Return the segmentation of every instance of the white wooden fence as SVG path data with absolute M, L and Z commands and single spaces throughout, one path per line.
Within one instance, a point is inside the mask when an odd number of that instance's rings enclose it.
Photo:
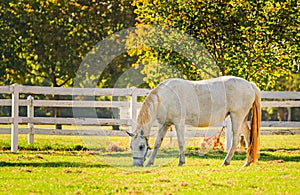
M 137 112 L 142 103 L 137 101 L 139 96 L 146 96 L 150 91 L 149 89 L 131 88 L 62 88 L 48 87 L 22 86 L 15 84 L 11 86 L 0 86 L 0 94 L 11 94 L 11 99 L 0 99 L 0 106 L 11 106 L 11 117 L 0 117 L 0 124 L 11 124 L 11 128 L 0 128 L 0 134 L 11 134 L 11 151 L 18 151 L 18 134 L 28 134 L 28 142 L 33 144 L 34 138 L 34 134 L 73 135 L 78 135 L 82 136 L 86 135 L 109 136 L 126 136 L 125 131 L 105 130 L 73 130 L 49 129 L 35 128 L 35 124 L 47 124 L 84 125 L 95 125 L 99 126 L 118 125 L 127 126 L 134 128 L 137 117 Z M 87 107 L 93 108 L 102 107 L 118 108 L 122 110 L 129 110 L 129 117 L 122 116 L 118 119 L 96 118 L 79 118 L 34 117 L 34 107 L 59 107 L 72 108 L 76 107 L 80 108 Z M 262 107 L 300 107 L 300 92 L 269 92 L 263 91 L 261 94 L 263 99 L 268 100 L 275 100 L 273 101 L 262 101 Z M 95 97 L 100 96 L 123 96 L 128 97 L 129 101 L 102 101 L 70 100 L 34 100 L 31 95 L 33 94 L 54 95 L 83 96 L 91 96 Z M 300 122 L 288 122 L 262 121 L 262 126 L 269 127 L 285 127 L 300 128 Z M 27 116 L 23 117 L 19 116 L 19 106 L 27 106 Z M 203 132 L 199 131 L 187 132 L 187 134 L 194 136 L 204 136 Z M 19 128 L 19 124 L 28 124 L 26 128 Z M 288 130 L 293 134 L 299 133 L 299 131 Z M 20 99 L 20 93 L 24 97 L 28 97 L 25 99 Z M 170 132 L 168 136 L 175 136 Z

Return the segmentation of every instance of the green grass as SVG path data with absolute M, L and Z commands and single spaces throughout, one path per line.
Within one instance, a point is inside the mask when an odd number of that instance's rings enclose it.
M 156 162 L 155 166 L 150 168 L 139 168 L 131 167 L 131 156 L 129 152 L 109 152 L 106 144 L 112 142 L 123 147 L 127 147 L 128 139 L 112 138 L 108 140 L 100 137 L 84 138 L 73 136 L 57 136 L 35 135 L 35 145 L 27 145 L 26 135 L 20 135 L 20 151 L 12 154 L 7 148 L 10 139 L 10 135 L 0 135 L 0 194 L 299 194 L 300 168 L 300 136 L 262 136 L 260 158 L 259 163 L 242 169 L 242 165 L 245 158 L 245 152 L 236 153 L 229 167 L 220 166 L 226 154 L 220 151 L 211 151 L 203 156 L 191 151 L 193 147 L 187 147 L 187 154 L 186 164 L 182 167 L 177 167 L 178 160 L 175 156 L 179 151 L 169 148 L 164 148 Z M 90 142 L 99 146 L 92 151 L 88 150 Z

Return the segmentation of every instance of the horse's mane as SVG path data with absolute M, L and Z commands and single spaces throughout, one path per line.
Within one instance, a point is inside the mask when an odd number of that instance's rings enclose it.
M 153 120 L 155 116 L 153 114 L 155 113 L 157 106 L 158 103 L 159 105 L 159 98 L 157 94 L 158 91 L 157 88 L 156 88 L 151 91 L 151 92 L 146 98 L 142 106 L 137 119 L 138 127 L 142 127 L 147 124 Z

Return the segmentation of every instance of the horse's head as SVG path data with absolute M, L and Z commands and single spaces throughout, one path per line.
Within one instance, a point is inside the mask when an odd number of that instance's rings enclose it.
M 135 134 L 128 132 L 127 133 L 128 135 L 132 137 L 130 145 L 133 155 L 133 165 L 136 166 L 143 166 L 144 162 L 145 161 L 147 156 L 150 155 L 150 148 L 148 143 L 148 139 L 143 135 L 143 131 L 141 130 Z

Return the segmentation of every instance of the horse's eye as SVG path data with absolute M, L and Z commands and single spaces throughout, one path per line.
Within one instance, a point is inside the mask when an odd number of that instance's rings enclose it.
M 140 151 L 141 150 L 146 146 L 143 144 L 139 146 Z

